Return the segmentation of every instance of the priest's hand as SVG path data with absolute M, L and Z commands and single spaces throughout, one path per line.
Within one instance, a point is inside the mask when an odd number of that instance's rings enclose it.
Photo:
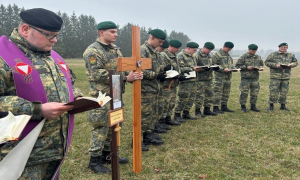
M 45 103 L 41 105 L 42 118 L 43 117 L 49 119 L 54 119 L 61 115 L 62 114 L 72 109 L 73 107 L 73 105 L 65 105 L 64 103 L 50 102 L 49 103 Z
M 254 67 L 252 66 L 247 66 L 248 71 L 249 70 L 253 70 Z

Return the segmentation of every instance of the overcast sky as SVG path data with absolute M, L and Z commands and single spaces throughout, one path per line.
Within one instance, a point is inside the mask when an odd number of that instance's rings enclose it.
M 141 26 L 164 29 L 169 33 L 173 30 L 180 31 L 187 35 L 201 46 L 207 41 L 213 42 L 217 47 L 221 47 L 225 41 L 232 41 L 235 45 L 234 49 L 246 49 L 249 44 L 254 43 L 258 45 L 259 49 L 278 49 L 278 45 L 283 42 L 288 42 L 290 51 L 300 51 L 300 30 L 299 26 L 300 20 L 300 0 L 200 0 L 104 0 L 50 0 L 46 1 L 42 0 L 0 0 L 0 4 L 7 6 L 9 4 L 15 4 L 26 9 L 41 7 L 56 12 L 60 11 L 65 12 L 69 15 L 74 11 L 77 16 L 81 14 L 94 16 L 97 22 L 110 20 L 122 26 L 129 22 Z

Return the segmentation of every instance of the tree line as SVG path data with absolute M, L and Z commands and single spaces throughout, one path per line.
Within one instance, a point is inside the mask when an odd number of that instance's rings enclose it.
M 70 15 L 60 11 L 56 13 L 63 19 L 63 26 L 58 37 L 58 41 L 53 49 L 59 53 L 62 57 L 67 58 L 81 58 L 84 51 L 88 46 L 96 40 L 98 33 L 96 27 L 99 22 L 96 22 L 95 18 L 91 16 L 84 15 L 82 14 L 78 16 L 74 12 Z M 24 7 L 20 8 L 16 4 L 10 5 L 5 6 L 1 4 L 0 9 L 0 36 L 4 35 L 9 36 L 13 28 L 16 28 L 21 20 L 19 16 L 20 12 L 24 10 Z M 132 53 L 131 26 L 135 24 L 128 23 L 122 27 L 118 27 L 118 37 L 115 43 L 121 50 L 124 56 L 130 57 Z M 178 32 L 173 30 L 169 33 L 165 30 L 164 30 L 167 34 L 167 40 L 172 39 L 177 39 L 181 41 L 183 45 L 182 44 L 181 50 L 185 47 L 187 42 L 192 41 L 187 35 L 182 32 Z M 141 27 L 141 45 L 148 39 L 148 33 L 152 28 Z M 266 58 L 271 52 L 275 51 L 270 49 L 266 50 L 260 49 L 257 52 L 257 54 L 262 56 L 262 58 Z M 241 50 L 233 49 L 230 53 L 236 57 L 237 57 L 248 51 L 246 50 Z M 300 59 L 300 53 L 299 51 L 293 52 L 296 56 L 297 59 Z M 199 43 L 200 47 L 203 45 Z M 216 48 L 215 51 L 219 51 Z
M 84 51 L 89 45 L 95 41 L 98 35 L 97 28 L 96 30 L 97 23 L 94 17 L 81 14 L 82 15 L 77 16 L 74 11 L 71 16 L 63 12 L 56 12 L 63 20 L 63 25 L 58 37 L 58 41 L 53 49 L 59 53 L 62 57 L 67 58 L 81 58 Z M 0 36 L 4 35 L 9 36 L 13 28 L 16 28 L 21 20 L 19 16 L 20 12 L 24 10 L 24 7 L 20 8 L 16 4 L 10 5 L 10 4 L 6 7 L 1 4 L 0 9 Z M 132 53 L 131 47 L 132 49 L 131 29 L 132 23 L 129 23 L 120 28 L 118 25 L 118 37 L 115 43 L 118 47 L 120 47 L 124 56 L 130 57 Z M 185 34 L 181 32 L 172 31 L 168 34 L 166 30 L 165 31 L 168 35 L 168 39 L 178 39 L 183 43 L 183 47 L 185 47 L 186 43 L 190 41 L 190 38 Z M 141 44 L 145 42 L 148 38 L 148 33 L 152 28 L 141 27 Z

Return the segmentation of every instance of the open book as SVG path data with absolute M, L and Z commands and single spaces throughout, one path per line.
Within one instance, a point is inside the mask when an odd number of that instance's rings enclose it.
M 0 144 L 4 143 L 8 141 L 18 140 L 23 130 L 27 124 L 31 117 L 32 116 L 26 115 L 21 115 L 15 116 L 10 112 L 8 112 L 8 114 L 6 117 L 0 118 Z
M 97 108 L 99 108 L 103 106 L 112 99 L 110 98 L 112 97 L 106 96 L 106 93 L 102 94 L 99 90 L 99 93 L 98 98 L 86 97 L 82 97 L 79 99 L 72 102 L 70 102 L 64 105 L 74 105 L 73 109 L 67 112 L 70 114 L 74 114 L 79 113 L 90 110 Z
M 207 66 L 197 66 L 194 68 L 199 69 L 207 69 L 211 67 Z
M 239 69 L 235 68 L 234 69 L 230 69 L 231 72 L 237 72 L 241 70 L 242 69 L 237 68 Z
M 166 78 L 172 78 L 177 76 L 180 74 L 175 70 L 169 70 L 167 71 L 166 72 L 166 76 L 167 74 Z
M 219 65 L 213 65 L 209 66 L 197 66 L 194 68 L 204 69 L 208 69 L 213 68 L 211 69 L 218 70 L 219 69 Z
M 196 78 L 196 72 L 195 71 L 191 71 L 191 73 L 190 71 L 188 75 L 188 73 L 184 73 L 185 78 L 189 79 L 190 78 Z
M 288 68 L 290 64 L 281 64 L 279 65 L 283 68 Z
M 254 67 L 253 69 L 255 70 L 262 71 L 265 69 L 262 67 Z

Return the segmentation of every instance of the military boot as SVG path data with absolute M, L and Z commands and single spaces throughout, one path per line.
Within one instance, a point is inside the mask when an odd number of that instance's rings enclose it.
M 281 104 L 280 110 L 284 110 L 289 111 L 291 110 L 287 108 L 285 104 Z
M 218 108 L 220 107 L 218 106 L 214 106 L 213 108 L 213 112 L 219 114 L 223 114 L 224 112 Z
M 206 115 L 202 114 L 200 108 L 195 108 L 195 115 L 199 117 L 200 116 L 202 118 L 206 117 L 204 116 Z
M 256 104 L 251 104 L 251 106 L 250 110 L 257 112 L 260 112 L 260 110 L 256 108 Z
M 204 109 L 203 114 L 206 115 L 216 116 L 217 114 L 217 113 L 210 111 L 210 107 L 204 107 Z
M 245 105 L 241 105 L 241 111 L 245 113 L 247 112 L 246 106 Z
M 179 113 L 179 117 L 177 119 L 176 116 L 176 112 L 175 114 L 173 122 L 170 116 L 167 116 L 165 119 L 166 124 L 168 125 L 175 126 L 179 126 L 180 125 L 180 121 L 179 121 L 181 118 Z
M 183 118 L 184 119 L 193 120 L 197 120 L 197 118 L 196 117 L 192 117 L 189 113 L 189 111 L 183 111 L 182 119 Z
M 274 111 L 274 104 L 272 102 L 269 106 L 268 110 L 266 110 L 270 112 Z
M 103 164 L 111 164 L 111 155 L 110 153 L 112 152 L 108 151 L 102 151 L 102 154 L 100 159 Z M 126 164 L 130 161 L 126 158 L 124 157 L 119 157 L 119 164 Z
M 161 127 L 159 123 L 156 123 L 154 131 L 156 133 L 167 133 L 167 130 L 166 130 Z
M 158 122 L 162 128 L 166 130 L 171 130 L 171 129 L 165 122 L 165 118 L 161 118 L 161 120 L 160 118 Z
M 146 145 L 161 145 L 165 142 L 164 141 L 156 139 L 153 138 L 152 133 L 146 132 L 144 132 L 143 135 L 143 143 Z
M 141 147 L 142 151 L 148 151 L 149 149 L 149 147 L 145 144 L 142 142 Z M 133 149 L 133 140 L 132 138 L 131 146 Z
M 234 112 L 234 111 L 228 108 L 227 105 L 221 105 L 221 110 L 224 112 Z
M 90 161 L 88 167 L 89 168 L 92 170 L 96 173 L 110 173 L 111 171 L 110 169 L 104 166 L 102 161 L 101 160 L 101 156 L 93 157 L 91 155 Z

